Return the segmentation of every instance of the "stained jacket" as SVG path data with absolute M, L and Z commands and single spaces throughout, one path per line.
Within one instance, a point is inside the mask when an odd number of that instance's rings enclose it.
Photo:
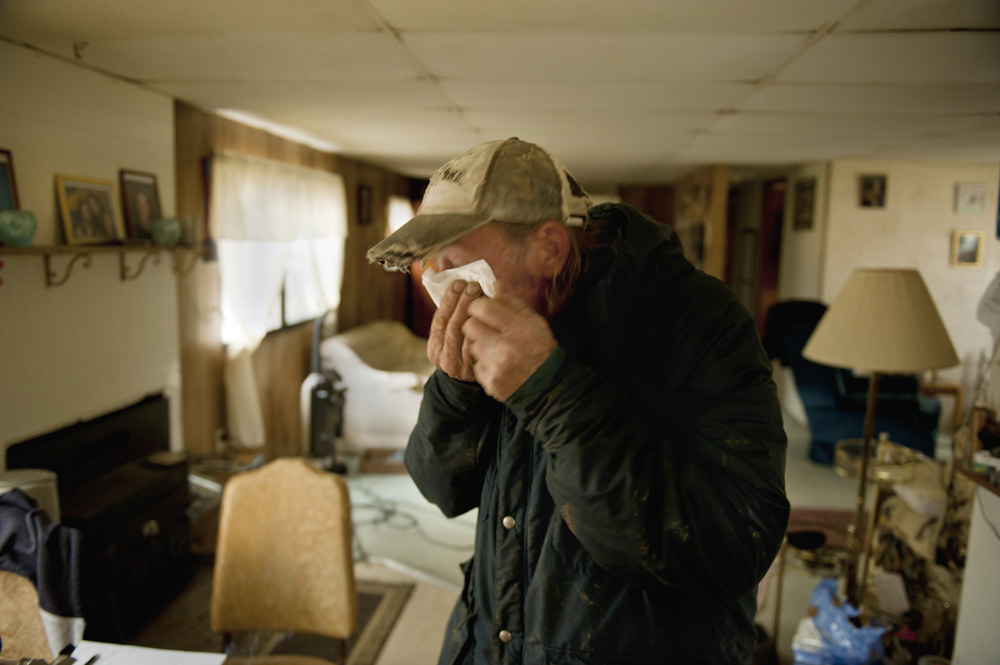
M 479 507 L 474 557 L 464 565 L 465 585 L 448 625 L 440 662 L 486 664 L 749 663 L 755 640 L 756 587 L 778 551 L 789 516 L 784 487 L 785 436 L 771 371 L 752 319 L 727 287 L 689 264 L 673 231 L 629 206 L 605 204 L 591 209 L 591 219 L 618 234 L 614 244 L 589 269 L 552 325 L 559 346 L 529 380 L 502 404 L 487 396 L 477 384 L 456 381 L 438 370 L 427 383 L 419 417 L 405 453 L 406 466 L 423 494 L 450 517 Z

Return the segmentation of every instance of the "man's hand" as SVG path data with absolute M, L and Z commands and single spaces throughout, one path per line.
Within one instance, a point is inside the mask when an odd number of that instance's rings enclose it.
M 478 283 L 467 283 L 458 279 L 444 296 L 432 320 L 430 328 L 427 353 L 430 361 L 452 378 L 463 381 L 474 382 L 476 378 L 473 369 L 473 362 L 462 329 L 464 323 L 469 319 L 468 308 L 471 302 L 482 295 L 482 290 Z
M 496 281 L 496 298 L 477 298 L 468 303 L 466 320 L 461 329 L 466 341 L 464 347 L 470 358 L 475 379 L 491 397 L 502 402 L 509 398 L 546 360 L 557 345 L 547 321 L 526 302 L 512 293 L 502 281 Z

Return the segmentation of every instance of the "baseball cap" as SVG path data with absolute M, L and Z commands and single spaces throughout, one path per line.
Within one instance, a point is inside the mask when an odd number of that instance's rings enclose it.
M 562 163 L 544 148 L 517 138 L 485 142 L 441 166 L 432 176 L 417 214 L 399 229 L 367 251 L 368 261 L 381 264 L 388 270 L 408 270 L 412 263 L 423 260 L 467 233 L 491 221 L 532 224 L 556 219 L 569 226 L 583 226 L 587 221 L 591 200 Z

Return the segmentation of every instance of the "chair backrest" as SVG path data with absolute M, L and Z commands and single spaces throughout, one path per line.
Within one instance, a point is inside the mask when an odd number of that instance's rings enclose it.
M 211 629 L 218 633 L 265 631 L 305 633 L 346 640 L 357 628 L 357 598 L 354 579 L 351 534 L 350 499 L 345 480 L 337 474 L 321 471 L 300 458 L 279 458 L 258 469 L 234 476 L 226 483 L 222 497 L 210 613 Z
M 52 656 L 43 621 L 41 617 L 37 592 L 31 580 L 15 573 L 0 570 L 0 639 L 2 643 L 0 650 L 0 658 L 16 661 L 22 658 L 44 659 L 47 663 Z

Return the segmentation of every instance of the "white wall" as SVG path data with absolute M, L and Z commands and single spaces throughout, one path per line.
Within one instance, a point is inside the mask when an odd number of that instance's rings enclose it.
M 1000 524 L 1000 496 L 982 488 L 977 488 L 972 510 L 967 556 L 957 623 L 955 645 L 952 662 L 956 665 L 977 665 L 997 662 L 1000 651 L 1000 636 L 996 629 L 996 618 L 1000 612 L 1000 590 L 997 583 L 996 563 L 1000 558 L 1000 533 L 996 530 Z
M 902 162 L 837 161 L 830 164 L 829 195 L 819 294 L 820 300 L 831 303 L 856 267 L 905 267 L 919 269 L 935 301 L 961 361 L 961 366 L 939 372 L 939 379 L 960 382 L 965 390 L 964 411 L 972 403 L 982 353 L 988 355 L 993 348 L 989 330 L 975 319 L 976 308 L 982 294 L 1000 266 L 1000 244 L 996 239 L 997 191 L 1000 180 L 1000 164 L 980 166 Z M 952 230 L 971 229 L 983 231 L 985 236 L 984 261 L 980 270 L 950 266 Z M 954 186 L 962 181 L 986 184 L 988 194 L 984 211 L 977 214 L 957 214 L 954 207 Z M 885 208 L 861 208 L 858 203 L 858 177 L 864 174 L 883 174 L 887 176 Z M 948 399 L 941 398 L 946 411 L 951 409 Z
M 778 300 L 821 300 L 820 286 L 824 236 L 826 228 L 826 204 L 828 185 L 828 164 L 811 164 L 800 167 L 788 173 L 788 186 L 786 191 L 785 208 L 779 271 Z M 813 177 L 816 182 L 814 197 L 813 224 L 811 229 L 794 229 L 795 187 L 796 181 Z
M 148 264 L 136 281 L 120 281 L 118 253 L 94 254 L 89 269 L 78 262 L 65 285 L 47 289 L 42 256 L 2 256 L 0 295 L 0 451 L 11 443 L 125 406 L 151 393 L 164 392 L 171 400 L 171 446 L 181 448 L 180 387 L 176 282 L 169 255 Z M 0 41 L 0 86 L 4 101 L 0 106 L 0 147 L 11 150 L 21 207 L 34 211 L 40 224 L 33 245 L 63 244 L 56 208 L 54 174 L 64 174 L 112 180 L 118 193 L 118 171 L 122 168 L 156 173 L 164 216 L 175 211 L 173 100 L 74 65 Z M 58 256 L 52 262 L 62 272 L 70 257 Z M 142 254 L 129 254 L 129 265 L 135 268 Z

